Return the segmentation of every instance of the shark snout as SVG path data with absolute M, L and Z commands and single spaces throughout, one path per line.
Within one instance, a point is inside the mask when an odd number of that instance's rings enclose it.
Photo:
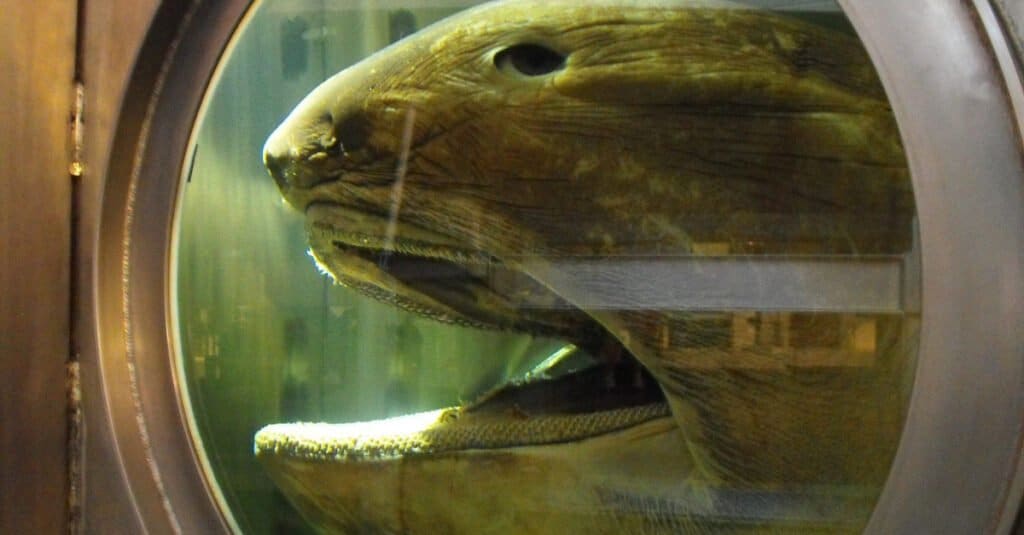
M 345 172 L 357 169 L 375 159 L 374 153 L 368 146 L 368 139 L 371 129 L 364 115 L 360 113 L 347 113 L 337 114 L 316 109 L 304 110 L 301 105 L 266 141 L 263 151 L 263 162 L 283 194 L 295 189 L 304 190 L 325 182 L 335 180 Z
M 322 113 L 310 120 L 299 109 L 292 116 L 273 132 L 264 145 L 263 154 L 264 164 L 282 192 L 286 193 L 293 189 L 307 189 L 336 177 L 345 155 L 345 148 L 335 132 L 335 125 L 330 113 Z
M 275 181 L 278 187 L 282 192 L 286 192 L 290 189 L 289 170 L 291 166 L 290 159 L 286 151 L 275 150 L 268 141 L 263 150 L 263 162 L 268 171 Z

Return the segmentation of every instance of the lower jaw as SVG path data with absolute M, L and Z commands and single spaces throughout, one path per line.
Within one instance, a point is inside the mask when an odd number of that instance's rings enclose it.
M 530 416 L 507 411 L 496 414 L 461 414 L 458 408 L 443 409 L 381 420 L 343 424 L 303 423 L 274 424 L 263 428 L 256 435 L 256 456 L 271 455 L 311 461 L 352 462 L 386 461 L 413 456 L 436 455 L 471 450 L 488 450 L 573 442 L 619 431 L 660 418 L 671 417 L 667 403 L 656 402 L 630 407 L 578 414 L 558 414 Z
M 528 414 L 514 410 L 468 411 L 452 408 L 363 423 L 333 424 L 290 423 L 267 426 L 256 434 L 256 454 L 280 488 L 316 523 L 322 523 L 328 531 L 358 532 L 370 526 L 375 531 L 415 533 L 406 523 L 411 515 L 423 520 L 422 525 L 471 522 L 472 512 L 504 507 L 511 511 L 532 511 L 548 525 L 565 525 L 564 515 L 582 514 L 592 520 L 590 512 L 608 508 L 593 497 L 631 491 L 628 480 L 667 478 L 664 485 L 674 487 L 694 471 L 683 440 L 665 402 L 649 400 L 624 407 L 570 413 Z M 574 482 L 588 488 L 568 510 L 554 504 Z M 442 483 L 464 489 L 463 496 L 448 495 L 443 504 L 436 502 L 436 486 Z M 577 518 L 575 526 L 591 526 L 579 533 L 599 533 L 600 525 Z M 442 531 L 478 532 L 488 523 Z M 330 230 L 326 225 L 320 239 L 332 251 Z M 397 506 L 408 509 L 396 518 L 388 515 Z M 612 474 L 601 482 L 591 481 L 594 474 Z M 513 525 L 521 527 L 532 521 L 521 519 Z M 652 467 L 656 470 L 646 476 L 639 475 Z M 508 533 L 529 533 L 518 528 Z M 416 488 L 416 499 L 407 497 Z M 640 459 L 643 466 L 631 466 Z
M 504 445 L 458 440 L 459 446 L 451 449 L 425 440 L 443 435 L 445 427 L 467 426 L 464 436 L 487 437 L 490 432 L 485 424 L 475 429 L 459 419 L 437 425 L 435 433 L 384 433 L 360 443 L 354 438 L 370 427 L 385 428 L 403 418 L 430 419 L 445 415 L 443 411 L 363 424 L 285 424 L 266 427 L 257 436 L 257 455 L 279 487 L 313 524 L 326 532 L 419 533 L 621 533 L 624 526 L 643 527 L 652 511 L 635 506 L 653 499 L 694 505 L 692 480 L 696 471 L 682 437 L 664 404 L 651 405 L 573 416 L 581 421 L 606 419 L 618 421 L 623 427 L 594 434 L 573 436 L 565 431 L 575 425 L 556 416 L 539 417 L 523 424 L 532 441 L 554 428 L 553 442 L 514 445 L 515 440 L 502 440 Z M 396 447 L 387 454 L 367 452 L 373 442 L 390 442 Z M 658 518 L 683 529 L 687 515 L 680 513 L 679 518 Z M 355 451 L 363 451 L 362 458 L 354 458 Z

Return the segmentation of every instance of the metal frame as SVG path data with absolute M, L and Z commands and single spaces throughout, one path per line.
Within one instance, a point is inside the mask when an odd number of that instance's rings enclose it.
M 874 59 L 894 107 L 910 160 L 919 210 L 923 275 L 922 337 L 919 366 L 904 435 L 885 490 L 868 527 L 868 533 L 1007 533 L 1015 517 L 1024 487 L 1020 462 L 1024 398 L 1024 158 L 1019 136 L 1019 111 L 1012 106 L 1024 97 L 1011 55 L 986 2 L 907 0 L 899 2 L 840 0 Z M 106 406 L 86 422 L 102 435 L 94 447 L 117 452 L 110 487 L 125 487 L 139 523 L 147 532 L 227 533 L 229 522 L 218 509 L 196 457 L 181 408 L 167 329 L 170 231 L 182 161 L 195 114 L 219 55 L 249 2 L 228 0 L 191 6 L 176 2 L 165 4 L 154 23 L 124 103 L 111 158 L 101 211 L 92 231 L 98 244 L 89 293 L 96 345 L 84 349 L 83 366 L 95 362 Z M 86 519 L 95 525 L 114 525 L 91 516 L 87 501 Z
M 96 347 L 89 347 L 82 361 L 98 368 L 100 385 L 92 385 L 94 398 L 86 415 L 86 426 L 101 432 L 87 434 L 85 528 L 87 532 L 136 531 L 151 533 L 229 533 L 230 519 L 218 504 L 195 453 L 183 411 L 170 348 L 168 293 L 170 231 L 181 161 L 202 95 L 222 50 L 249 3 L 248 0 L 212 2 L 165 1 L 155 13 L 126 92 L 110 154 L 100 213 L 95 222 L 96 254 L 90 299 L 92 306 L 89 330 L 94 331 Z M 123 506 L 135 511 L 134 518 L 110 518 L 104 498 L 108 492 Z M 95 469 L 92 454 L 97 454 L 101 465 Z
M 922 248 L 922 335 L 916 379 L 904 432 L 888 481 L 867 530 L 872 533 L 966 533 L 1007 532 L 1020 502 L 1019 470 L 1024 374 L 1024 330 L 1020 322 L 1024 316 L 1024 185 L 1019 128 L 1004 79 L 985 31 L 996 32 L 998 28 L 979 25 L 988 4 L 921 0 L 882 2 L 841 2 L 874 59 L 900 125 L 914 181 Z

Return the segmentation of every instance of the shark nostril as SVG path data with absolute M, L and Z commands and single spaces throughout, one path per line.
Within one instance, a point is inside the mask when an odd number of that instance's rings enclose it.
M 315 142 L 320 149 L 318 152 L 326 153 L 333 156 L 340 152 L 338 148 L 339 144 L 335 133 L 333 113 L 327 112 L 320 115 L 315 128 L 314 132 L 319 132 L 319 136 L 316 138 Z
M 296 154 L 297 151 L 289 150 L 280 151 L 266 150 L 263 158 L 265 166 L 281 191 L 285 193 L 294 190 L 303 190 L 311 188 L 321 183 L 333 180 L 337 177 L 337 173 L 326 170 L 329 165 L 329 155 L 322 151 L 300 154 Z
M 326 156 L 337 157 L 342 155 L 344 151 L 344 147 L 339 142 L 337 137 L 331 134 L 326 134 L 320 138 L 320 145 L 322 149 L 321 154 L 325 154 Z

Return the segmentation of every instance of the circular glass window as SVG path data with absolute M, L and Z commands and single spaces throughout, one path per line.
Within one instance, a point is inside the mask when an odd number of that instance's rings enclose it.
M 839 8 L 833 2 L 498 2 L 468 9 L 473 2 L 291 1 L 256 3 L 224 56 L 192 135 L 176 222 L 174 291 L 178 362 L 198 449 L 238 527 L 246 533 L 347 532 L 440 533 L 859 532 L 864 527 L 888 473 L 906 413 L 919 333 L 919 265 L 913 193 L 897 126 L 869 58 Z

